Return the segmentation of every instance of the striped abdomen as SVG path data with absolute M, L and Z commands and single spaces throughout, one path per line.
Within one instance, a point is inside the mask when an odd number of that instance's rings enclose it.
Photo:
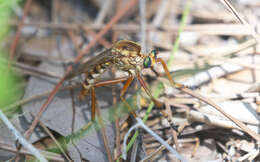
M 94 84 L 99 77 L 105 72 L 110 65 L 110 63 L 108 62 L 106 63 L 100 64 L 96 66 L 88 72 L 85 73 L 85 79 L 83 84 L 82 85 L 82 89 L 80 93 L 80 99 L 83 100 L 88 93 L 90 89 Z

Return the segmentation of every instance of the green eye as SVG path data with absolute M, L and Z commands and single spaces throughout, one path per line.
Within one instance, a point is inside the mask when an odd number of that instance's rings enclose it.
M 150 67 L 152 62 L 151 61 L 150 57 L 146 57 L 143 64 L 144 66 L 144 68 L 149 68 Z
M 151 52 L 154 56 L 156 59 L 157 51 L 156 50 L 152 50 Z

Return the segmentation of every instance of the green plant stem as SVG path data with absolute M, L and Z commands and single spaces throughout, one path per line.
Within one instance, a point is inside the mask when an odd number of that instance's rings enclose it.
M 180 27 L 179 27 L 177 36 L 172 49 L 169 61 L 168 60 L 167 65 L 168 67 L 172 65 L 174 60 L 174 56 L 178 49 L 179 48 L 180 36 L 184 29 L 188 16 L 190 9 L 190 0 L 187 0 L 186 3 L 183 13 L 181 20 Z
M 182 18 L 181 17 L 181 22 L 180 27 L 178 31 L 178 35 L 175 41 L 173 48 L 171 52 L 171 55 L 169 61 L 167 63 L 168 66 L 172 65 L 174 57 L 174 55 L 178 49 L 179 47 L 179 45 L 180 35 L 183 30 L 190 10 L 190 0 L 187 0 L 186 3 Z M 154 104 L 152 101 L 149 105 L 145 115 L 143 119 L 144 124 L 146 122 L 151 111 L 154 106 Z M 134 135 L 132 137 L 130 141 L 127 146 L 127 151 L 131 148 L 139 133 L 137 130 Z M 156 89 L 154 97 L 157 99 L 162 90 L 162 83 L 160 83 L 160 84 Z M 116 161 L 119 162 L 119 159 Z M 122 156 L 119 157 L 122 158 Z

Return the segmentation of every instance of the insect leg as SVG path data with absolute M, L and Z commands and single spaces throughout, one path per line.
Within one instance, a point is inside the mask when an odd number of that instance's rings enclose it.
M 161 63 L 166 74 L 166 75 L 171 83 L 175 88 L 184 88 L 185 86 L 181 84 L 174 81 L 171 76 L 166 64 L 161 58 L 157 58 L 156 61 L 157 62 Z
M 95 120 L 96 104 L 95 88 L 98 87 L 100 87 L 110 85 L 116 84 L 124 81 L 128 78 L 124 77 L 122 78 L 117 78 L 112 80 L 104 81 L 103 81 L 96 83 L 90 88 L 91 92 L 91 120 L 93 121 Z
M 145 90 L 146 92 L 155 104 L 160 110 L 160 111 L 165 118 L 167 119 L 169 124 L 170 124 L 171 128 L 177 131 L 179 131 L 176 128 L 176 126 L 171 119 L 170 121 L 168 117 L 169 116 L 168 114 L 163 111 L 162 112 L 163 105 L 164 107 L 163 103 L 162 103 L 154 98 L 152 95 L 152 94 L 149 88 L 147 87 L 145 82 L 141 76 L 140 73 L 137 73 L 137 77 L 141 85 Z
M 127 77 L 123 77 L 121 78 L 117 78 L 110 80 L 98 82 L 94 84 L 94 87 L 100 87 L 109 85 L 113 85 L 127 80 Z
M 186 86 L 182 84 L 175 82 L 172 78 L 166 64 L 161 58 L 157 58 L 156 61 L 156 62 L 161 63 L 166 74 L 166 75 L 173 87 L 178 88 L 178 89 L 185 88 Z M 168 120 L 172 128 L 174 125 L 174 124 L 172 120 L 170 121 Z M 179 131 L 175 129 L 177 132 Z M 168 117 L 168 114 L 167 115 Z
M 136 113 L 134 111 L 131 107 L 126 101 L 123 96 L 124 96 L 124 95 L 126 91 L 130 85 L 134 78 L 132 75 L 130 75 L 127 80 L 125 84 L 120 93 L 120 97 L 121 99 L 127 107 L 132 115 L 135 117 L 137 117 Z
M 95 86 L 91 87 L 91 120 L 94 121 L 95 119 L 96 105 L 96 100 L 95 91 L 95 87 L 93 87 Z
M 163 104 L 155 99 L 152 95 L 152 94 L 149 88 L 147 87 L 145 82 L 141 76 L 140 73 L 137 73 L 137 77 L 141 85 L 144 89 L 148 95 L 152 100 L 155 104 L 156 106 L 160 108 L 161 107 L 163 107 Z

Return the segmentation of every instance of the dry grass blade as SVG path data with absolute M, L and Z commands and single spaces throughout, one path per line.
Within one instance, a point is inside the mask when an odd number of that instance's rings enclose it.
M 120 119 L 115 113 L 114 117 L 115 121 L 115 133 L 116 135 L 115 140 L 116 140 L 115 144 L 114 159 L 117 159 L 121 153 L 120 135 L 120 122 L 119 124 Z M 116 94 L 117 96 L 116 88 L 114 85 L 112 88 L 113 104 L 113 106 L 116 106 L 117 102 L 117 99 Z M 116 0 L 116 13 L 119 12 L 119 11 L 121 7 L 122 1 L 120 0 Z M 117 31 L 113 31 L 113 33 L 112 42 L 115 43 L 118 39 L 118 33 Z M 113 78 L 116 78 L 116 69 L 114 68 L 112 68 L 112 74 Z M 121 162 L 121 160 L 119 161 Z
M 244 124 L 237 119 L 236 119 L 230 115 L 226 113 L 216 104 L 209 99 L 206 98 L 197 93 L 194 92 L 187 88 L 182 88 L 181 90 L 186 93 L 196 98 L 197 98 L 202 101 L 213 107 L 224 115 L 229 119 L 232 121 L 244 131 L 249 134 L 252 138 L 259 142 L 260 142 L 260 138 L 259 135 L 250 129 Z
M 103 3 L 102 7 L 99 12 L 95 20 L 94 24 L 97 25 L 101 25 L 104 20 L 105 19 L 107 14 L 108 14 L 109 10 L 110 9 L 112 4 L 112 0 L 107 0 Z
M 110 148 L 109 147 L 108 136 L 107 138 L 105 127 L 100 111 L 99 107 L 98 107 L 96 103 L 96 109 L 97 107 L 96 111 L 97 109 L 98 120 L 101 127 L 101 131 L 104 142 L 105 147 L 107 154 L 109 162 L 113 162 L 113 161 Z
M 51 138 L 55 143 L 58 147 L 66 159 L 67 160 L 70 162 L 72 162 L 72 161 L 68 156 L 65 151 L 60 144 L 56 139 L 49 129 L 40 121 L 39 123 L 40 125 L 44 130 Z
M 109 48 L 112 46 L 110 43 L 103 38 L 102 37 L 99 41 L 99 43 L 103 46 L 108 49 Z M 81 27 L 85 32 L 90 34 L 91 36 L 95 38 L 97 35 L 93 30 L 85 28 L 82 26 Z
M 177 133 L 173 128 L 171 128 L 172 134 L 172 138 L 174 143 L 176 147 L 177 152 L 179 150 L 179 146 L 178 142 Z M 167 101 L 166 99 L 165 104 L 166 109 L 168 116 L 169 114 L 168 118 L 170 119 L 167 119 L 173 123 L 172 119 L 173 119 L 172 113 L 168 99 Z
M 60 155 L 55 153 L 44 151 L 40 151 L 42 155 L 43 154 L 48 160 L 51 160 L 59 162 L 65 162 L 64 158 Z M 0 143 L 0 148 L 3 150 L 9 151 L 15 153 L 17 153 L 17 149 L 11 146 L 7 145 L 3 143 Z M 25 149 L 22 149 L 19 152 L 20 154 L 32 156 L 34 155 L 29 151 Z
M 141 162 L 147 162 L 151 160 L 157 155 L 162 152 L 165 148 L 165 147 L 166 146 L 162 145 L 158 148 L 152 153 L 140 161 Z M 171 144 L 171 140 L 172 142 L 173 140 L 171 136 L 169 139 L 168 138 L 166 142 L 169 144 Z
M 147 25 L 146 18 L 146 0 L 139 0 L 139 9 L 141 21 L 141 45 L 143 48 L 142 47 L 142 52 L 146 52 L 146 38 L 147 40 L 146 36 L 147 38 L 146 33 L 146 23 Z
M 230 0 L 221 0 L 222 4 L 224 1 L 225 6 L 229 7 L 228 8 L 235 16 L 241 23 L 249 27 L 250 29 L 251 27 L 251 32 L 252 36 L 256 39 L 257 42 L 259 42 L 259 37 L 257 33 L 256 32 L 253 27 L 250 26 L 244 18 L 240 15 L 229 1 Z
M 9 61 L 8 66 L 10 67 L 11 60 L 13 59 L 16 48 L 21 32 L 21 30 L 24 25 L 25 18 L 26 18 L 29 11 L 29 9 L 31 5 L 32 0 L 27 0 L 24 8 L 23 13 L 22 19 L 19 24 L 18 27 L 17 31 L 16 32 L 15 37 L 11 45 L 9 55 L 10 53 L 9 57 Z
M 123 157 L 126 161 L 126 152 L 127 154 L 126 146 L 126 142 L 128 137 L 132 131 L 140 127 L 144 129 L 145 131 L 151 135 L 159 142 L 167 148 L 177 159 L 183 162 L 186 162 L 186 159 L 183 157 L 172 147 L 158 135 L 143 123 L 143 122 L 140 118 L 136 118 L 137 122 L 137 124 L 136 124 L 130 128 L 128 132 L 126 134 L 124 138 L 123 149 Z
M 190 32 L 194 32 L 198 34 L 205 35 L 222 35 L 239 36 L 252 35 L 252 28 L 249 26 L 247 26 L 239 24 L 193 24 L 191 25 L 187 25 L 184 27 L 184 31 Z M 35 22 L 30 22 L 24 24 L 27 26 L 35 26 L 38 28 L 42 28 L 47 29 L 45 28 L 56 30 L 76 30 L 80 27 L 84 27 L 85 29 L 98 30 L 102 29 L 104 25 L 96 26 L 92 25 L 76 24 L 70 24 L 64 23 L 58 24 L 43 22 Z M 132 32 L 136 32 L 140 30 L 140 25 L 138 24 L 133 23 L 129 24 L 119 24 L 113 25 L 110 30 L 125 32 L 131 33 Z M 174 33 L 178 31 L 179 27 L 180 26 L 174 25 L 163 25 L 159 28 L 167 32 L 172 33 Z M 147 24 L 146 30 L 149 31 L 153 31 L 158 29 L 153 25 Z M 15 22 L 11 22 L 12 25 L 17 25 L 17 23 Z M 259 26 L 255 26 L 256 30 L 259 30 Z
M 15 138 L 16 139 L 26 148 L 40 161 L 43 162 L 47 162 L 46 158 L 41 154 L 40 153 L 33 145 L 32 147 L 32 144 L 27 141 L 21 134 L 13 125 L 4 114 L 0 109 L 0 118 L 8 128 L 9 129 L 10 129 L 13 134 Z M 19 155 L 19 152 L 16 153 Z

